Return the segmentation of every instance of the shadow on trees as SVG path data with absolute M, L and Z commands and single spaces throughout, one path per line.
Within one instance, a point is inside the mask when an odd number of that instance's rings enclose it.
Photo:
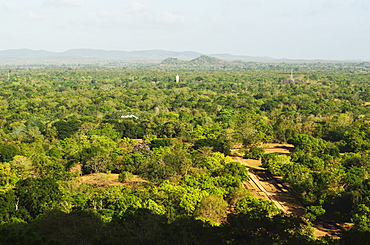
M 192 217 L 179 217 L 170 223 L 166 216 L 155 214 L 145 208 L 126 212 L 123 216 L 115 217 L 109 222 L 103 222 L 95 210 L 79 211 L 68 213 L 52 211 L 28 224 L 16 224 L 4 226 L 0 226 L 0 244 L 210 244 L 214 245 L 221 244 L 322 244 L 312 238 L 306 233 L 301 219 L 279 215 L 271 217 L 262 215 L 258 216 L 247 214 L 229 214 L 228 222 L 219 226 L 213 226 L 208 222 L 199 220 Z

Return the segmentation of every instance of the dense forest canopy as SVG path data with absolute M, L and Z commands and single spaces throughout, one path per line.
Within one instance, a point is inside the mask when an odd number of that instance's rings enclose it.
M 138 68 L 100 67 L 83 66 L 79 67 L 33 66 L 4 67 L 0 72 L 0 244 L 123 244 L 298 244 L 367 244 L 370 233 L 370 154 L 370 80 L 369 65 L 362 63 L 264 63 L 250 62 L 244 69 L 179 67 L 158 65 Z M 270 202 L 253 198 L 241 183 L 248 179 L 248 169 L 228 157 L 236 144 L 242 144 L 242 149 L 235 154 L 249 158 L 262 159 L 262 166 L 288 183 L 292 195 L 302 201 L 306 208 L 304 217 L 286 216 Z M 328 238 L 316 239 L 312 234 L 310 223 L 321 219 L 330 219 L 336 222 L 352 222 L 354 226 L 339 239 Z M 120 184 L 113 186 L 81 183 L 81 176 L 92 173 L 119 174 Z M 266 154 L 260 144 L 273 142 L 294 144 L 294 152 L 288 155 Z M 283 83 L 278 81 L 289 78 L 292 68 L 296 77 L 305 83 Z

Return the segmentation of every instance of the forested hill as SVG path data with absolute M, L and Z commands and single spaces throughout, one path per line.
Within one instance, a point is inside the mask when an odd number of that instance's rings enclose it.
M 213 57 L 208 56 L 204 55 L 202 55 L 198 57 L 189 61 L 180 60 L 176 58 L 168 58 L 162 61 L 159 65 L 160 67 L 175 68 L 193 67 L 204 68 L 208 69 L 211 67 L 216 69 L 220 69 L 228 67 L 230 68 L 234 67 L 238 67 L 237 63 L 231 62 L 232 61 L 227 61 Z

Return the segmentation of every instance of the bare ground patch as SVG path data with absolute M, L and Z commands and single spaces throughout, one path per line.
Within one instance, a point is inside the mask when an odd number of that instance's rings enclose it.
M 134 176 L 131 180 L 126 182 L 127 183 L 121 183 L 118 178 L 119 174 L 111 173 L 91 173 L 93 174 L 89 174 L 81 176 L 81 182 L 86 184 L 90 184 L 94 186 L 103 187 L 107 188 L 115 185 L 128 186 L 132 186 L 136 183 L 143 182 L 147 182 L 139 177 L 140 176 L 134 175 Z
M 267 153 L 274 153 L 287 154 L 291 153 L 294 149 L 294 145 L 290 144 L 285 144 L 273 143 L 269 143 L 267 144 L 260 145 L 265 149 L 266 154 Z
M 340 238 L 342 233 L 351 229 L 353 225 L 353 223 L 338 223 L 331 221 L 317 221 L 319 222 L 314 222 L 313 224 L 315 228 L 314 235 L 317 237 L 323 237 L 327 235 L 328 235 L 335 238 Z

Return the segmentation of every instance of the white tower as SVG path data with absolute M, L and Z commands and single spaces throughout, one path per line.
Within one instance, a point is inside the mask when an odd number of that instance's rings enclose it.
M 180 79 L 178 74 L 177 76 L 176 74 L 176 82 L 178 83 Z

